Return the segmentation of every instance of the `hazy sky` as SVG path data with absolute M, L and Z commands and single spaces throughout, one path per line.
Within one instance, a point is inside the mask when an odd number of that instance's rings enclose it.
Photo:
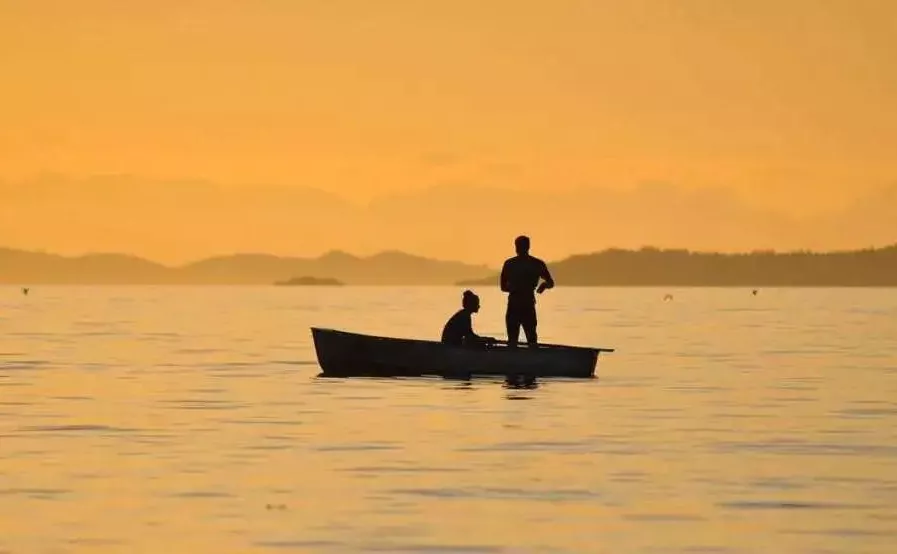
M 239 1 L 0 0 L 0 179 L 15 183 L 48 171 L 83 179 L 97 174 L 126 173 L 145 179 L 201 179 L 224 184 L 260 183 L 319 188 L 356 202 L 447 183 L 462 183 L 534 191 L 581 188 L 627 189 L 646 182 L 665 182 L 687 190 L 713 186 L 731 190 L 749 204 L 799 217 L 829 211 L 897 181 L 897 2 L 889 0 L 466 1 L 273 0 Z

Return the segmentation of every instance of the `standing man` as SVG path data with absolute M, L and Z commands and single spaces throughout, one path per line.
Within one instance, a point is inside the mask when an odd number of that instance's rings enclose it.
M 509 346 L 516 347 L 521 326 L 524 331 L 529 347 L 537 346 L 537 321 L 535 305 L 536 301 L 534 292 L 540 294 L 546 290 L 554 287 L 554 281 L 544 261 L 529 255 L 530 239 L 526 236 L 518 236 L 515 240 L 515 247 L 517 255 L 505 261 L 501 272 L 500 281 L 501 290 L 508 293 L 508 301 L 506 315 L 506 323 Z

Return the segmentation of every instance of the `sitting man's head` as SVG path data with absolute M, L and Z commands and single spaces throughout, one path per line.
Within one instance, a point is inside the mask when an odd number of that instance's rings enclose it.
M 476 294 L 469 290 L 465 290 L 462 297 L 462 307 L 466 310 L 473 313 L 478 312 L 480 307 L 480 302 L 479 298 Z

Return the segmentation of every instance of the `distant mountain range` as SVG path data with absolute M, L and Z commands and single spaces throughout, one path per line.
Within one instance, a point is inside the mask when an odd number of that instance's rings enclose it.
M 181 266 L 167 266 L 129 255 L 115 254 L 97 254 L 71 257 L 22 250 L 0 249 L 0 284 L 250 284 L 269 285 L 301 275 L 308 278 L 333 279 L 348 285 L 419 285 L 498 286 L 497 270 L 486 266 L 431 259 L 390 250 L 365 258 L 336 250 L 314 258 L 279 257 L 265 254 L 239 254 L 209 258 Z M 888 247 L 834 252 L 784 252 L 760 251 L 738 254 L 728 254 L 645 247 L 639 250 L 610 249 L 594 253 L 574 256 L 548 264 L 559 286 L 897 286 L 897 248 L 896 244 Z
M 559 285 L 576 286 L 744 286 L 749 287 L 772 286 L 897 286 L 897 244 L 883 248 L 820 253 L 812 252 L 798 252 L 780 253 L 765 251 L 737 254 L 729 254 L 643 248 L 639 250 L 610 249 L 596 253 L 574 256 L 549 265 L 553 276 Z M 463 280 L 457 284 L 464 286 L 485 285 L 497 286 L 498 274 L 481 279 Z
M 450 284 L 460 280 L 481 277 L 494 271 L 488 267 L 431 259 L 394 251 L 383 252 L 369 257 L 358 257 L 344 252 L 334 251 L 315 258 L 281 257 L 263 254 L 239 254 L 209 258 L 179 266 L 167 266 L 130 255 L 116 254 L 96 254 L 70 257 L 38 252 L 0 248 L 0 283 L 13 284 L 260 284 L 269 285 L 299 276 L 334 279 L 350 285 L 431 285 Z
M 322 247 L 368 256 L 387 249 L 495 267 L 513 251 L 513 238 L 522 233 L 532 237 L 534 251 L 549 261 L 608 248 L 638 249 L 644 245 L 721 252 L 747 251 L 758 248 L 781 251 L 801 249 L 832 250 L 891 244 L 897 237 L 897 183 L 864 193 L 830 211 L 798 215 L 758 204 L 727 189 L 656 183 L 627 188 L 567 184 L 551 190 L 522 191 L 509 184 L 449 183 L 377 196 L 367 202 L 353 201 L 331 192 L 300 186 L 232 185 L 120 175 L 95 176 L 82 178 L 49 175 L 15 182 L 0 182 L 0 246 L 75 255 L 85 252 L 126 252 L 169 265 L 182 265 L 205 257 L 240 252 L 264 252 L 280 256 L 314 258 Z M 300 272 L 276 278 L 283 279 L 306 274 Z

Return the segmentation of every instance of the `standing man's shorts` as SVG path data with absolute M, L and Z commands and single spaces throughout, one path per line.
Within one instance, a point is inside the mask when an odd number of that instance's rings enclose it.
M 506 314 L 506 323 L 508 338 L 508 342 L 512 345 L 516 345 L 518 341 L 521 327 L 522 327 L 527 340 L 528 344 L 533 345 L 537 344 L 537 319 L 535 303 L 535 299 L 527 299 L 517 300 L 509 298 Z

